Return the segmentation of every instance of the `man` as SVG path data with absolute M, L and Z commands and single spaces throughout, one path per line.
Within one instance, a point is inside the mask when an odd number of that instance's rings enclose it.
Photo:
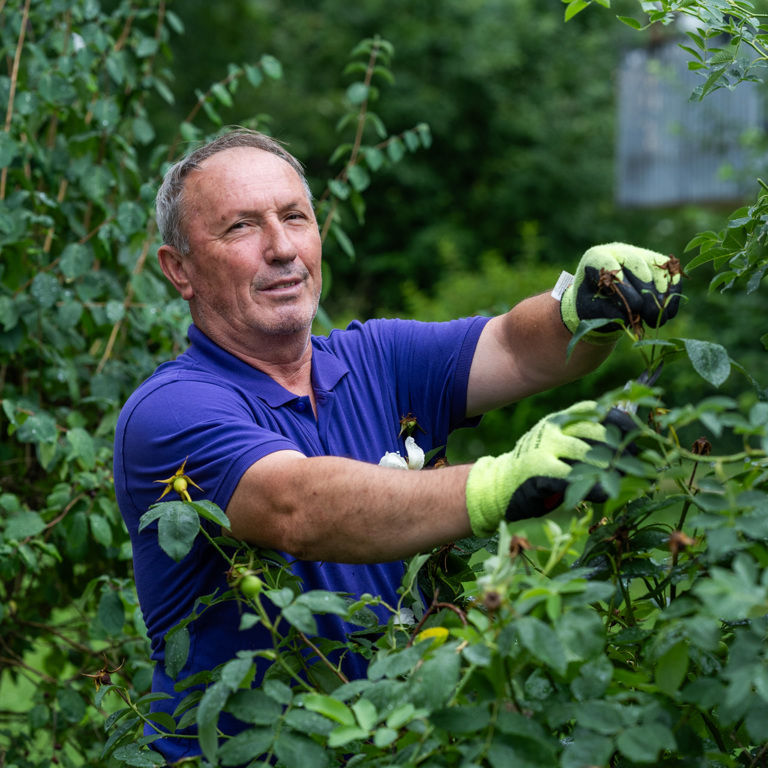
M 173 474 L 186 461 L 185 472 L 228 516 L 233 537 L 289 554 L 306 588 L 377 594 L 395 605 L 405 557 L 472 534 L 492 534 L 501 520 L 541 515 L 561 502 L 569 466 L 605 435 L 604 426 L 584 421 L 563 431 L 549 420 L 511 454 L 437 472 L 403 472 L 377 466 L 385 452 L 403 452 L 398 419 L 414 413 L 420 426 L 417 440 L 424 451 L 444 445 L 452 429 L 473 424 L 482 413 L 585 375 L 604 360 L 622 329 L 614 322 L 591 331 L 566 360 L 566 349 L 581 319 L 593 317 L 615 320 L 636 313 L 656 325 L 676 313 L 680 281 L 660 255 L 628 246 L 604 246 L 583 260 L 561 304 L 549 294 L 528 298 L 503 316 L 427 324 L 396 320 L 356 323 L 323 339 L 310 335 L 321 292 L 321 242 L 309 192 L 300 164 L 278 143 L 256 132 L 237 130 L 196 151 L 169 170 L 157 198 L 157 218 L 164 242 L 157 252 L 161 269 L 191 308 L 190 348 L 177 360 L 163 365 L 132 395 L 121 414 L 116 433 L 115 483 L 118 500 L 132 538 L 138 592 L 157 663 L 152 689 L 176 695 L 164 665 L 164 634 L 190 613 L 197 597 L 227 589 L 223 565 L 202 536 L 179 565 L 159 550 L 155 531 L 138 532 L 138 519 L 158 497 L 157 480 Z M 269 636 L 258 627 L 240 633 L 237 606 L 230 602 L 204 611 L 190 626 L 190 653 L 181 678 L 231 659 L 238 649 L 269 646 Z M 601 267 L 623 283 L 622 295 L 595 296 Z M 331 615 L 320 620 L 321 635 L 343 640 L 350 627 Z M 189 743 L 167 742 L 160 751 L 175 760 L 189 752 Z M 350 659 L 349 675 L 363 675 L 362 659 Z

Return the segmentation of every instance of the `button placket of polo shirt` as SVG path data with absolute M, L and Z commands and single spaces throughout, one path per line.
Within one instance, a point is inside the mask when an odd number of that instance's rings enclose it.
M 326 452 L 330 452 L 329 441 L 329 431 L 331 418 L 336 400 L 335 395 L 332 391 L 316 391 L 315 395 L 317 411 L 317 415 L 318 437 Z

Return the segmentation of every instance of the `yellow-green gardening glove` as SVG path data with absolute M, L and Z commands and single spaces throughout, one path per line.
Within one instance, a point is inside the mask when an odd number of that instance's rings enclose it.
M 587 415 L 594 412 L 595 402 L 584 401 L 542 419 L 519 440 L 512 451 L 497 457 L 484 457 L 478 460 L 470 471 L 466 487 L 466 503 L 472 529 L 476 536 L 490 536 L 495 532 L 501 519 L 512 521 L 543 516 L 562 504 L 568 483 L 567 479 L 574 464 L 587 461 L 587 454 L 594 445 L 605 444 L 609 425 L 617 427 L 622 437 L 635 428 L 635 423 L 626 413 L 614 407 L 601 422 L 588 420 Z M 607 499 L 605 491 L 596 484 L 585 498 L 590 501 L 602 502 Z M 624 451 L 631 453 L 637 452 L 632 443 Z
M 679 307 L 682 290 L 682 273 L 679 260 L 653 251 L 622 243 L 611 243 L 593 247 L 586 251 L 579 264 L 573 282 L 565 291 L 561 300 L 561 317 L 567 328 L 574 334 L 581 320 L 603 319 L 620 320 L 634 328 L 640 321 L 657 328 L 676 315 Z M 614 343 L 624 332 L 618 323 L 611 322 L 585 333 L 584 339 L 592 343 Z

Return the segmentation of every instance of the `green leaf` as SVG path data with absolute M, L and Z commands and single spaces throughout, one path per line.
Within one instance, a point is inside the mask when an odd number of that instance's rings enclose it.
M 217 682 L 207 689 L 201 700 L 197 710 L 196 719 L 200 748 L 207 759 L 213 764 L 218 745 L 217 727 L 219 715 L 227 702 L 231 692 L 227 685 Z
M 587 660 L 597 657 L 602 654 L 605 643 L 605 627 L 602 621 L 595 611 L 586 609 L 581 610 L 577 609 L 563 614 L 558 617 L 556 623 L 556 631 L 571 658 Z
M 317 634 L 318 630 L 317 625 L 311 610 L 305 605 L 296 602 L 283 609 L 282 615 L 287 621 L 298 629 L 306 634 Z
M 319 744 L 309 738 L 286 731 L 283 731 L 274 746 L 275 755 L 285 764 L 286 768 L 307 768 L 311 766 L 315 768 L 325 768 L 329 763 L 329 756 L 325 749 Z
M 583 10 L 590 4 L 588 0 L 568 0 L 568 4 L 565 10 L 564 19 L 566 22 L 568 21 Z
M 308 694 L 301 699 L 304 708 L 322 715 L 343 725 L 354 726 L 356 723 L 354 715 L 351 709 L 344 703 L 330 696 L 319 694 Z
M 384 160 L 383 153 L 378 148 L 372 147 L 366 147 L 361 153 L 368 168 L 375 172 L 383 166 Z
M 139 518 L 139 532 L 143 531 L 149 524 L 158 521 L 158 540 L 164 552 L 178 562 L 188 554 L 200 529 L 200 521 L 192 505 L 182 501 L 167 501 L 159 504 L 154 504 Z
M 72 449 L 72 456 L 77 459 L 85 469 L 93 469 L 95 465 L 96 459 L 95 445 L 92 437 L 86 430 L 79 427 L 75 427 L 67 431 L 67 441 L 70 445 Z
M 604 318 L 594 318 L 596 319 L 581 320 L 567 347 L 566 354 L 567 358 L 569 358 L 578 341 L 588 333 L 614 321 Z
M 134 49 L 137 56 L 141 58 L 145 58 L 156 54 L 158 50 L 158 42 L 154 37 L 142 36 L 139 40 Z
M 414 131 L 408 131 L 403 134 L 403 140 L 409 151 L 413 152 L 417 151 L 420 147 L 421 143 L 418 134 Z
M 248 764 L 252 760 L 257 759 L 269 750 L 274 736 L 272 728 L 259 727 L 261 728 L 251 728 L 226 741 L 219 751 L 219 764 L 223 766 L 239 766 Z
M 175 629 L 166 634 L 165 639 L 165 666 L 166 672 L 171 679 L 175 679 L 186 663 L 188 657 L 190 646 L 190 638 L 188 629 L 184 626 Z
M 158 521 L 158 541 L 164 552 L 177 562 L 181 561 L 190 551 L 199 532 L 200 526 L 198 515 L 191 507 L 183 502 L 168 502 Z
M 244 69 L 247 79 L 251 86 L 256 87 L 260 86 L 264 79 L 262 71 L 260 68 L 249 64 L 245 64 Z
M 601 766 L 608 765 L 611 756 L 614 751 L 613 740 L 607 737 L 599 735 L 578 725 L 573 732 L 571 741 L 565 749 L 561 759 L 561 768 L 583 768 L 587 766 Z
M 590 700 L 582 703 L 575 710 L 578 721 L 584 723 L 593 731 L 603 735 L 612 735 L 622 731 L 625 725 L 621 703 L 603 700 Z
M 356 725 L 342 725 L 335 728 L 328 736 L 328 747 L 333 748 L 344 746 L 353 742 L 368 738 L 370 732 L 363 729 Z
M 726 381 L 730 373 L 731 366 L 729 356 L 725 348 L 715 343 L 692 339 L 681 339 L 684 343 L 687 354 L 694 368 L 699 375 L 714 386 L 718 387 Z
M 283 74 L 282 64 L 274 57 L 270 55 L 263 55 L 260 61 L 261 66 L 266 76 L 271 79 L 278 80 L 282 78 Z
M 421 123 L 416 126 L 416 130 L 419 137 L 424 148 L 427 149 L 431 147 L 432 141 L 431 129 L 427 123 Z
M 370 90 L 368 86 L 361 82 L 357 82 L 351 84 L 347 89 L 346 94 L 347 98 L 353 106 L 360 106 L 367 100 Z
M 195 511 L 202 517 L 220 525 L 225 528 L 230 528 L 230 521 L 224 512 L 215 504 L 208 500 L 204 500 L 197 502 L 191 502 L 190 504 Z
M 396 163 L 400 161 L 405 154 L 405 149 L 403 143 L 399 139 L 395 138 L 387 144 L 386 149 L 389 158 L 391 162 Z
M 58 281 L 54 276 L 47 272 L 38 272 L 34 278 L 30 290 L 32 297 L 37 301 L 41 308 L 46 309 L 52 308 L 59 298 L 61 293 L 61 288 Z
M 304 605 L 314 613 L 322 614 L 325 613 L 330 613 L 341 616 L 346 616 L 348 609 L 347 601 L 339 594 L 322 590 L 311 590 L 301 594 L 296 599 L 296 603 Z
M 174 12 L 170 10 L 166 9 L 166 17 L 170 27 L 178 34 L 183 35 L 185 30 L 183 22 L 179 16 Z
M 226 87 L 220 83 L 216 83 L 212 86 L 211 90 L 214 96 L 226 107 L 233 107 L 233 102 L 232 97 Z
M 16 304 L 12 298 L 8 296 L 0 296 L 0 323 L 2 323 L 4 331 L 10 331 L 17 325 L 19 318 L 19 313 Z
M 347 234 L 339 225 L 334 222 L 331 227 L 331 231 L 339 245 L 344 252 L 350 259 L 354 259 L 355 255 L 354 245 Z
M 234 692 L 251 680 L 253 676 L 253 659 L 249 654 L 242 657 L 232 659 L 224 665 L 220 678 L 221 682 L 229 688 L 231 692 Z
M 430 716 L 431 724 L 450 733 L 473 733 L 484 729 L 489 725 L 491 718 L 488 708 L 484 706 L 472 705 L 457 705 L 433 712 Z
M 361 192 L 365 190 L 370 184 L 370 176 L 365 168 L 359 165 L 352 165 L 347 168 L 347 176 L 354 190 Z
M 211 103 L 207 100 L 203 100 L 201 103 L 204 111 L 210 120 L 217 126 L 221 127 L 223 125 L 223 121 L 218 113 Z
M 522 616 L 516 623 L 515 628 L 522 645 L 536 658 L 560 674 L 565 672 L 567 665 L 565 650 L 559 638 L 553 629 L 543 622 L 531 616 Z
M 351 190 L 349 185 L 342 181 L 334 179 L 328 181 L 328 188 L 334 196 L 341 200 L 346 200 L 349 196 Z
M 142 749 L 139 744 L 133 743 L 117 748 L 114 753 L 114 757 L 122 761 L 127 765 L 136 768 L 154 768 L 154 766 L 162 766 L 166 764 L 165 759 L 159 754 L 153 751 L 146 749 Z
M 673 698 L 686 678 L 689 658 L 687 642 L 682 641 L 675 644 L 658 659 L 655 668 L 655 681 L 658 689 Z
M 628 26 L 636 30 L 642 30 L 642 24 L 637 20 L 631 17 L 623 16 L 618 15 L 617 19 Z
M 35 536 L 45 529 L 46 524 L 42 517 L 37 512 L 29 510 L 24 510 L 15 515 L 8 520 L 4 533 L 5 539 L 19 541 Z
M 285 608 L 293 602 L 295 596 L 293 590 L 288 587 L 284 587 L 274 590 L 269 590 L 265 593 L 270 600 L 279 608 Z
M 49 414 L 43 411 L 30 415 L 19 425 L 17 432 L 17 439 L 21 442 L 25 442 L 52 445 L 56 443 L 58 436 L 58 432 L 54 418 Z
M 125 612 L 122 600 L 118 592 L 107 587 L 102 594 L 98 606 L 98 618 L 105 630 L 110 635 L 117 635 L 122 632 L 125 621 Z
M 273 725 L 281 715 L 284 707 L 260 689 L 238 690 L 229 700 L 226 709 L 241 721 L 254 725 Z
M 666 726 L 660 723 L 653 723 L 629 728 L 617 737 L 617 746 L 623 755 L 634 762 L 651 764 L 656 763 L 660 752 L 664 750 L 675 750 L 677 745 L 672 731 Z
M 9 167 L 17 155 L 17 146 L 15 141 L 8 132 L 0 132 L 0 168 Z
M 362 728 L 368 731 L 372 730 L 378 721 L 378 713 L 375 705 L 368 699 L 361 698 L 352 705 L 352 709 L 359 724 Z
M 74 688 L 68 686 L 59 690 L 57 697 L 58 703 L 61 713 L 66 721 L 73 724 L 78 723 L 82 720 L 86 713 L 86 704 L 82 697 Z
M 132 201 L 124 201 L 119 204 L 116 220 L 118 225 L 123 233 L 129 236 L 144 229 L 147 219 L 147 215 L 144 207 Z

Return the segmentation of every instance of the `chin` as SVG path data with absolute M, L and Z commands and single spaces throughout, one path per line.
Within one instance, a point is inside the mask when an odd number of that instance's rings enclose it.
M 314 313 L 309 316 L 276 319 L 273 323 L 259 325 L 259 330 L 268 335 L 279 336 L 284 336 L 295 335 L 310 330 L 314 319 Z

